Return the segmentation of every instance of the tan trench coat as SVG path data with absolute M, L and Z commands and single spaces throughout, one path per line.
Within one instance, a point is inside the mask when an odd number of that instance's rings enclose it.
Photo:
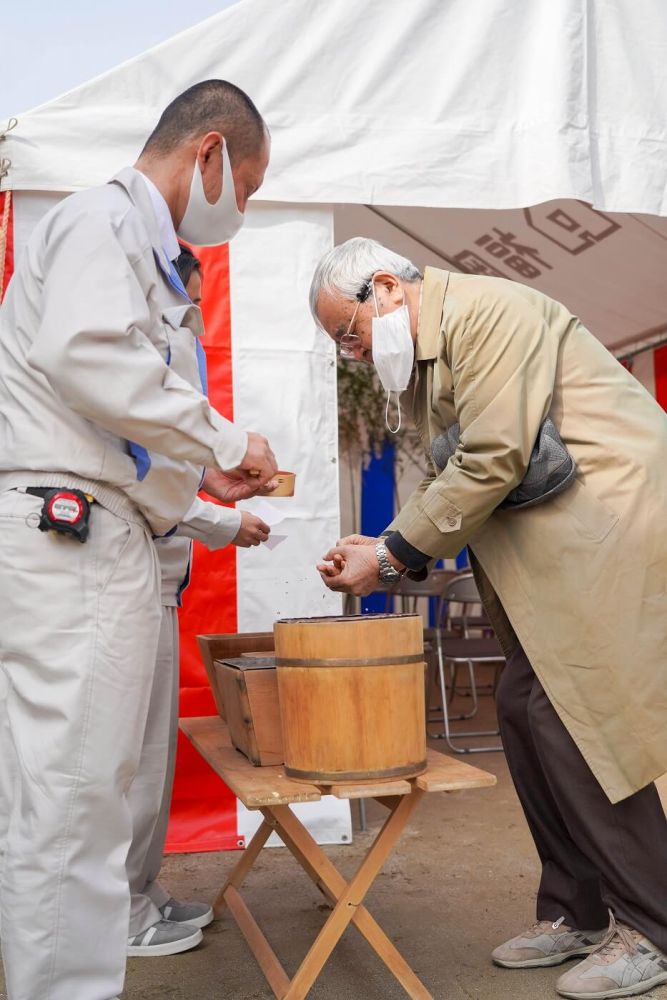
M 653 399 L 564 306 L 523 285 L 495 278 L 459 274 L 426 268 L 416 348 L 416 372 L 402 400 L 407 400 L 428 456 L 432 439 L 457 420 L 462 427 L 459 448 L 442 472 L 433 468 L 392 524 L 415 547 L 433 557 L 452 557 L 468 544 L 473 554 L 482 596 L 506 653 L 519 639 L 555 709 L 612 802 L 623 799 L 667 771 L 667 416 Z M 509 490 L 523 479 L 540 424 L 549 413 L 579 468 L 573 487 L 541 505 L 523 510 L 495 510 Z

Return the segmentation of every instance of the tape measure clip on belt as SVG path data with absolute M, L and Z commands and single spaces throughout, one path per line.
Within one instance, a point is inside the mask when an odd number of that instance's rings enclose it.
M 77 489 L 38 487 L 26 487 L 25 493 L 44 498 L 38 528 L 42 531 L 54 531 L 60 534 L 72 536 L 82 543 L 87 540 L 89 532 L 89 524 L 91 505 L 96 502 L 93 497 Z

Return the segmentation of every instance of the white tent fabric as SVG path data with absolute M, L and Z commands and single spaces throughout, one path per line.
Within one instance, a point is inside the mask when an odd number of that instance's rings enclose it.
M 307 306 L 307 292 L 316 262 L 333 242 L 331 213 L 316 207 L 250 204 L 246 224 L 230 247 L 230 273 L 234 420 L 267 435 L 283 468 L 297 471 L 297 487 L 294 499 L 266 501 L 282 519 L 273 529 L 273 535 L 283 539 L 275 549 L 264 546 L 249 550 L 237 549 L 238 631 L 270 630 L 276 618 L 340 613 L 341 600 L 322 586 L 313 568 L 339 532 L 336 376 L 334 346 L 315 330 Z M 256 500 L 238 505 L 253 510 Z
M 215 75 L 234 80 L 253 96 L 273 130 L 272 163 L 259 198 L 291 204 L 349 205 L 336 211 L 336 239 L 362 231 L 398 246 L 413 245 L 415 262 L 500 274 L 530 283 L 568 304 L 609 348 L 623 355 L 667 340 L 666 300 L 662 291 L 667 223 L 655 216 L 667 215 L 667 9 L 661 0 L 410 0 L 281 0 L 242 0 L 234 6 L 60 98 L 21 116 L 0 146 L 9 171 L 0 186 L 18 191 L 62 192 L 99 183 L 135 157 L 166 103 L 189 85 Z M 522 250 L 517 256 L 493 234 L 510 234 Z
M 273 163 L 261 196 L 272 201 L 369 203 L 402 206 L 519 208 L 558 198 L 580 198 L 603 210 L 667 214 L 667 59 L 667 9 L 661 0 L 351 0 L 245 0 L 62 97 L 22 116 L 2 151 L 11 161 L 10 186 L 16 190 L 69 190 L 99 183 L 117 168 L 133 160 L 166 103 L 189 84 L 218 75 L 234 81 L 250 93 L 268 121 L 274 137 Z

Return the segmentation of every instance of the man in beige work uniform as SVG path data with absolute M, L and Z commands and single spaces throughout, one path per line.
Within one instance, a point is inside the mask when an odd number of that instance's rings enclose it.
M 494 962 L 512 968 L 553 965 L 575 956 L 588 956 L 558 979 L 557 991 L 568 998 L 607 998 L 642 993 L 667 980 L 667 825 L 653 781 L 667 770 L 667 537 L 662 527 L 667 506 L 667 418 L 655 401 L 564 306 L 519 283 L 427 268 L 423 280 L 414 265 L 371 240 L 355 239 L 329 252 L 318 265 L 311 288 L 311 310 L 346 356 L 374 363 L 385 389 L 404 393 L 429 458 L 429 473 L 380 541 L 354 536 L 331 549 L 318 569 L 329 588 L 362 595 L 405 571 L 422 572 L 431 559 L 454 556 L 468 544 L 481 594 L 508 659 L 498 692 L 498 713 L 508 763 L 542 863 L 536 925 L 495 950 Z M 576 475 L 563 491 L 523 510 L 500 507 L 527 475 L 533 449 L 546 419 L 550 417 L 576 466 Z M 460 424 L 458 446 L 443 468 L 433 464 L 434 445 L 453 424 Z
M 4 706 L 17 763 L 1 888 L 2 952 L 9 1000 L 115 1000 L 123 987 L 130 907 L 126 860 L 133 825 L 127 795 L 138 766 L 155 666 L 160 617 L 159 567 L 152 537 L 167 535 L 189 516 L 206 466 L 210 474 L 261 485 L 270 481 L 277 464 L 266 439 L 229 423 L 210 406 L 199 385 L 193 343 L 201 332 L 201 317 L 184 292 L 159 220 L 163 210 L 181 237 L 199 244 L 225 243 L 240 228 L 247 200 L 261 185 L 271 145 L 260 114 L 245 93 L 224 81 L 204 81 L 177 97 L 164 111 L 135 168 L 127 167 L 107 184 L 67 197 L 39 222 L 18 262 L 0 313 L 0 667 L 7 690 Z

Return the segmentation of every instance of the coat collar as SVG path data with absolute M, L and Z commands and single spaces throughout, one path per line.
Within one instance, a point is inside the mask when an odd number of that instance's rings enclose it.
M 170 274 L 171 264 L 162 244 L 159 226 L 148 189 L 140 173 L 132 167 L 125 167 L 111 179 L 110 183 L 115 183 L 124 189 L 144 220 L 154 253 L 166 275 Z
M 417 332 L 415 355 L 416 361 L 423 361 L 432 360 L 438 357 L 438 344 L 441 332 L 443 306 L 451 272 L 431 267 L 425 267 L 422 291 L 422 299 Z

